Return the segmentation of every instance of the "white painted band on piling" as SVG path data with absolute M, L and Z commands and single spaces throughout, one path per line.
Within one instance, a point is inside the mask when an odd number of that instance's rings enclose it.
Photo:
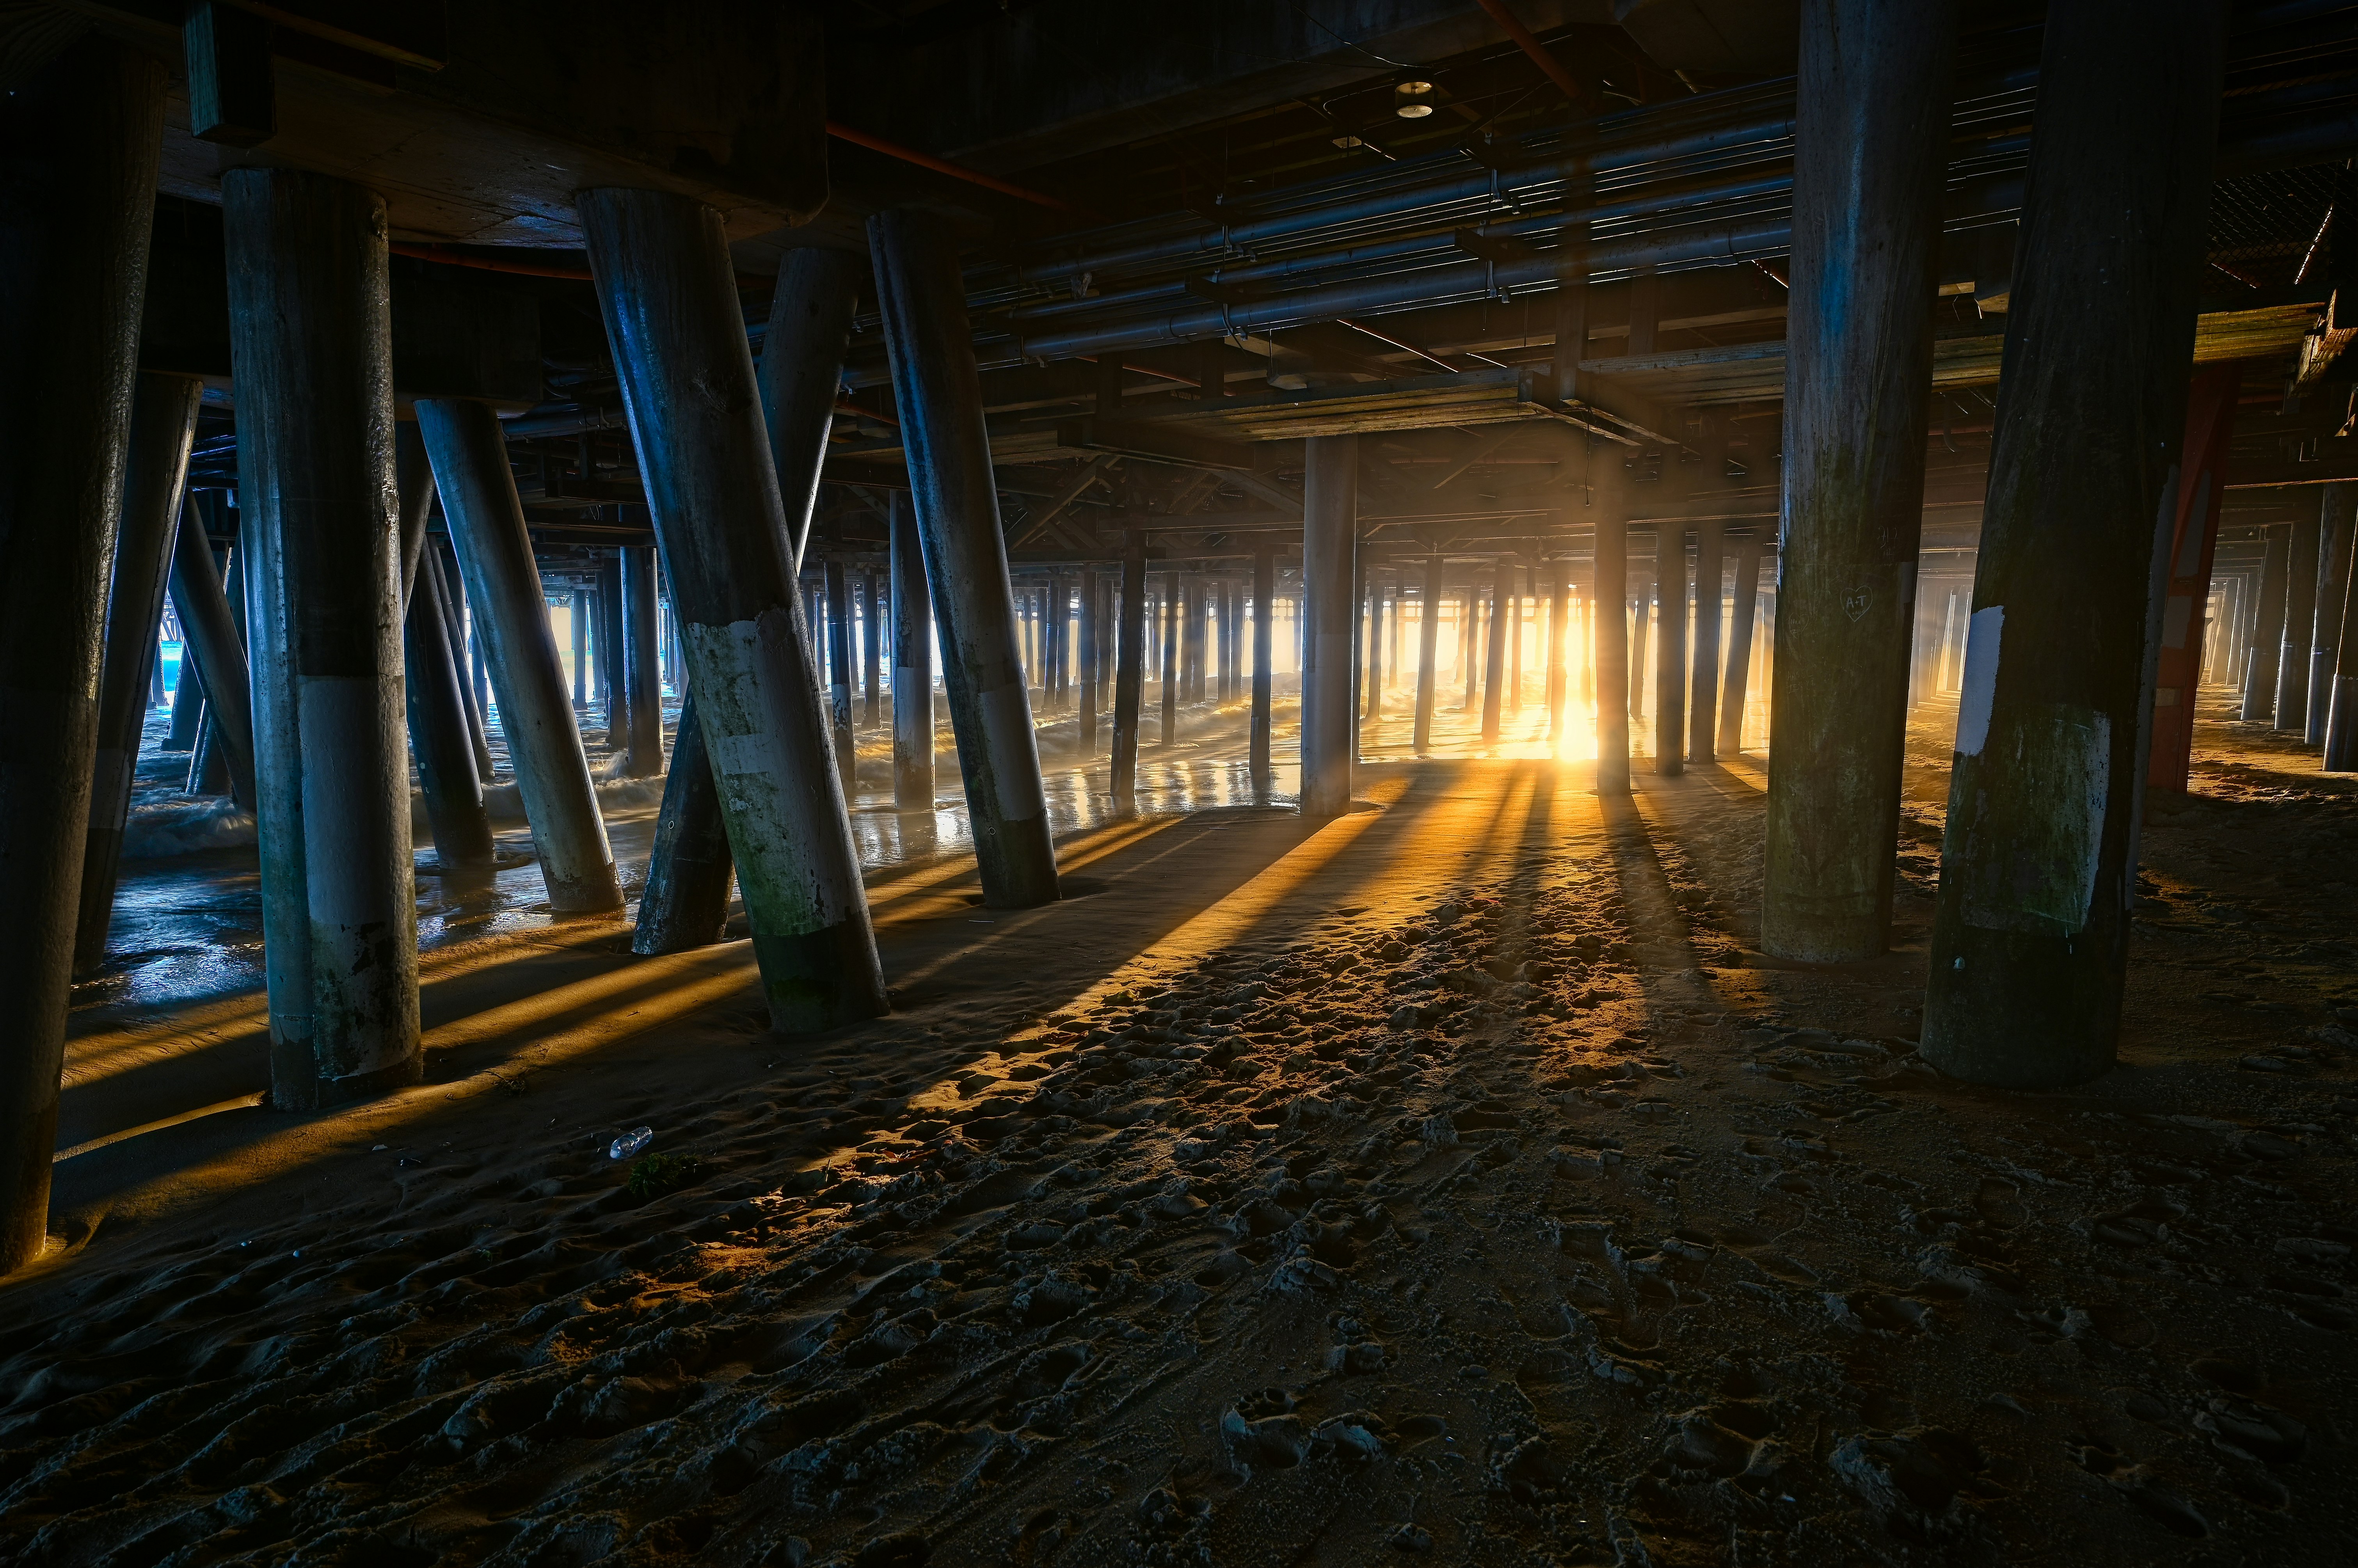
M 1955 750 L 1959 756 L 1978 756 L 1985 744 L 1992 714 L 2004 619 L 2004 606 L 1992 605 L 1974 613 L 1970 620 Z

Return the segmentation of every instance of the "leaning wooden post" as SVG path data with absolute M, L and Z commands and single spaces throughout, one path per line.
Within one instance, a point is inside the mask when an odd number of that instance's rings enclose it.
M 799 573 L 836 404 L 841 394 L 841 374 L 862 271 L 861 259 L 856 252 L 797 246 L 781 254 L 758 378 L 763 421 L 790 541 L 789 573 Z
M 466 719 L 458 662 L 443 617 L 439 554 L 421 552 L 418 571 L 423 589 L 411 591 L 405 621 L 405 674 L 409 730 L 439 869 L 447 873 L 487 869 L 495 862 L 495 843 Z
M 1931 954 L 1921 1054 L 1939 1070 L 1975 1082 L 2022 1087 L 2078 1083 L 2111 1066 L 2125 987 L 2171 492 L 2180 458 L 2219 111 L 2226 9 L 2204 0 L 2060 0 L 2048 10 L 2040 68 L 2040 111 L 2006 340 Z
M 11 373 L 0 376 L 0 862 L 6 870 L 6 896 L 0 899 L 0 995 L 6 996 L 10 1024 L 0 1035 L 0 1274 L 29 1263 L 44 1249 L 79 887 L 90 803 L 107 569 L 114 542 L 162 135 L 166 70 L 154 58 L 92 34 L 0 97 L 0 177 L 9 194 L 0 216 L 0 335 Z
M 252 698 L 247 655 L 238 617 L 225 590 L 221 568 L 196 508 L 184 498 L 173 550 L 168 589 L 185 639 L 182 679 L 207 692 L 205 705 L 211 735 L 221 751 L 234 800 L 242 809 L 252 811 L 256 803 Z M 217 672 L 219 698 L 215 701 L 203 678 L 207 670 Z
M 1023 671 L 1016 658 L 1013 606 L 979 376 L 955 247 L 935 218 L 897 208 L 870 219 L 869 230 L 892 368 L 945 665 L 946 683 L 985 899 L 997 907 L 1030 907 L 1058 898 L 1055 860 Z
M 569 914 L 617 909 L 624 901 L 547 615 L 538 569 L 496 416 L 488 406 L 472 401 L 420 399 L 415 406 L 475 617 L 476 635 L 486 642 L 510 758 L 552 909 Z M 619 641 L 602 624 L 596 652 L 602 674 L 612 665 Z M 622 672 L 613 669 L 612 692 L 623 691 Z
M 678 720 L 645 883 L 633 933 L 633 951 L 643 956 L 674 952 L 709 945 L 721 937 L 734 868 L 719 795 L 692 691 Z
M 857 741 L 853 725 L 851 679 L 852 644 L 851 611 L 848 570 L 839 557 L 830 557 L 822 564 L 827 607 L 827 686 L 834 759 L 847 803 L 857 795 Z
M 791 540 L 719 213 L 685 196 L 635 189 L 599 189 L 579 193 L 578 211 L 681 631 L 695 695 L 773 1026 L 785 1033 L 814 1032 L 879 1015 L 888 1005 L 841 786 L 831 762 L 825 714 L 799 615 Z
M 248 574 L 274 1106 L 290 1110 L 338 1104 L 417 1081 L 423 1076 L 408 764 L 402 687 L 400 543 L 395 498 L 387 232 L 383 200 L 344 179 L 292 169 L 235 168 L 222 178 L 233 363 L 238 387 L 243 534 L 254 557 Z
M 128 455 L 103 640 L 95 762 L 80 893 L 74 958 L 76 974 L 92 973 L 103 961 L 157 634 L 202 382 L 191 378 L 143 372 L 135 381 L 128 438 Z
M 626 734 L 625 777 L 651 777 L 664 770 L 661 701 L 661 681 L 656 627 L 656 552 L 652 546 L 633 546 L 619 549 L 625 698 Z
M 901 811 L 933 811 L 936 804 L 936 771 L 932 608 L 913 502 L 905 492 L 893 492 L 889 505 L 890 595 L 892 648 L 892 705 L 895 806 Z

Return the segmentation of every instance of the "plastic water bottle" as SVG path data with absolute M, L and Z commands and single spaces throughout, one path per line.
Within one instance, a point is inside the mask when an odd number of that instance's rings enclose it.
M 618 1161 L 633 1157 L 644 1151 L 652 1141 L 654 1134 L 651 1127 L 641 1126 L 614 1140 L 609 1150 L 610 1159 Z

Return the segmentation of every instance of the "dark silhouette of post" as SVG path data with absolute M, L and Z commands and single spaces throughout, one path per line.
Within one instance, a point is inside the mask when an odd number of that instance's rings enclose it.
M 1120 589 L 1114 703 L 1114 730 L 1111 752 L 1110 791 L 1117 808 L 1128 814 L 1136 808 L 1136 769 L 1140 742 L 1147 629 L 1145 544 L 1142 531 L 1130 530 L 1126 535 Z
M 1303 514 L 1304 657 L 1301 686 L 1301 809 L 1305 817 L 1335 816 L 1349 809 L 1353 785 L 1353 653 L 1357 607 L 1354 597 L 1357 499 L 1358 438 L 1342 435 L 1306 438 Z
M 1837 0 L 1805 13 L 1799 74 L 1783 545 L 1763 902 L 1763 946 L 1779 957 L 1816 962 L 1856 961 L 1879 954 L 1888 941 L 1930 402 L 1932 318 L 1923 303 L 1936 292 L 1941 198 L 1950 140 L 1950 82 L 1956 29 L 1955 0 Z
M 1736 541 L 1734 583 L 1719 718 L 1717 755 L 1733 756 L 1741 752 L 1758 594 L 1760 544 L 1757 538 L 1743 538 Z
M 2151 710 L 2159 517 L 2180 455 L 2219 113 L 2226 11 L 2203 0 L 2061 0 L 2048 8 L 2039 70 L 2040 112 L 2010 308 L 1929 969 L 1921 1054 L 1940 1070 L 1974 1082 L 2019 1087 L 2082 1082 L 2112 1065 L 2125 984 Z
M 74 946 L 75 973 L 94 972 L 103 961 L 163 603 L 202 383 L 197 379 L 143 372 L 135 384 L 111 584 L 103 634 L 95 752 Z
M 1701 763 L 1714 761 L 1718 736 L 1718 699 L 1722 671 L 1723 599 L 1725 568 L 1724 524 L 1713 519 L 1696 523 L 1696 557 L 1693 583 L 1693 665 L 1689 703 L 1688 759 Z
M 6 868 L 6 896 L 0 899 L 0 984 L 11 1022 L 0 1037 L 0 1274 L 29 1263 L 44 1249 L 80 881 L 91 795 L 107 573 L 114 542 L 163 131 L 166 69 L 155 57 L 89 32 L 0 97 L 0 179 L 9 193 L 0 227 L 0 336 L 10 373 L 0 377 L 0 865 Z
M 495 860 L 495 843 L 466 718 L 459 665 L 443 617 L 438 552 L 421 552 L 418 568 L 419 583 L 413 588 L 405 616 L 404 660 L 408 728 L 439 870 L 447 873 L 490 868 Z
M 719 939 L 725 920 L 734 867 L 718 787 L 705 745 L 693 691 L 680 711 L 645 883 L 633 936 L 633 951 L 644 956 L 705 946 Z
M 206 668 L 221 672 L 219 703 L 205 698 L 210 730 L 222 754 L 233 795 L 242 809 L 254 810 L 255 795 L 253 715 L 247 654 L 238 618 L 223 585 L 221 570 L 197 509 L 184 498 L 175 539 L 168 587 L 184 638 L 181 680 L 200 690 Z
M 1430 750 L 1437 675 L 1438 643 L 1445 557 L 1436 550 L 1427 557 L 1419 610 L 1419 659 L 1412 749 L 1417 755 L 1425 755 Z
M 1676 523 L 1663 522 L 1656 524 L 1654 645 L 1654 773 L 1662 776 L 1680 776 L 1684 769 L 1687 638 L 1687 603 L 1683 532 Z
M 1601 795 L 1628 795 L 1631 788 L 1629 734 L 1632 690 L 1625 484 L 1617 448 L 1606 448 L 1601 455 L 1592 448 L 1588 455 L 1593 484 L 1595 586 L 1592 600 L 1592 657 L 1596 690 L 1597 792 Z

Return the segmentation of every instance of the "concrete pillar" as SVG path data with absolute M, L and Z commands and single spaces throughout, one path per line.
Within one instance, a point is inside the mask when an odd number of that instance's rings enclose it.
M 1099 611 L 1100 585 L 1097 571 L 1084 568 L 1079 576 L 1079 659 L 1076 725 L 1080 752 L 1085 759 L 1095 758 L 1098 698 L 1098 673 L 1101 662 Z
M 686 950 L 719 941 L 724 925 L 734 867 L 720 796 L 706 746 L 693 692 L 681 708 L 632 946 L 633 953 L 651 955 Z
M 933 679 L 933 613 L 914 503 L 908 492 L 895 491 L 888 503 L 890 601 L 892 620 L 894 796 L 898 810 L 930 812 L 935 809 L 936 774 Z
M 1647 579 L 1638 586 L 1631 614 L 1628 718 L 1631 723 L 1641 725 L 1648 710 L 1646 680 L 1651 654 L 1650 627 L 1654 590 L 1650 563 Z
M 1118 603 L 1119 621 L 1114 701 L 1114 731 L 1111 749 L 1110 791 L 1118 810 L 1134 811 L 1136 762 L 1139 750 L 1148 631 L 1144 535 L 1132 529 L 1126 536 Z
M 789 541 L 787 559 L 790 581 L 800 570 L 835 407 L 841 394 L 841 374 L 862 271 L 862 259 L 855 251 L 795 247 L 781 254 L 757 384 L 766 438 Z
M 570 702 L 577 711 L 585 707 L 587 696 L 587 676 L 589 656 L 588 630 L 590 618 L 589 595 L 577 589 L 570 594 L 569 625 L 572 659 Z
M 1307 437 L 1303 534 L 1305 654 L 1301 684 L 1301 809 L 1305 817 L 1335 816 L 1347 810 L 1352 798 L 1352 647 L 1356 606 L 1353 596 L 1357 525 L 1357 438 L 1356 435 Z
M 1348 687 L 1350 753 L 1355 762 L 1360 757 L 1360 732 L 1365 706 L 1366 662 L 1370 637 L 1368 617 L 1370 611 L 1368 577 L 1364 554 L 1354 548 L 1351 595 L 1351 659 Z
M 2288 531 L 2286 608 L 2278 654 L 2278 672 L 2271 727 L 2277 730 L 2300 732 L 2306 729 L 2320 560 L 2320 518 L 2298 516 Z
M 1266 797 L 1273 788 L 1271 720 L 1273 684 L 1275 559 L 1273 551 L 1265 546 L 1255 552 L 1251 589 L 1252 653 L 1250 714 L 1249 724 L 1249 776 L 1257 796 Z
M 1380 719 L 1383 713 L 1383 694 L 1388 681 L 1385 662 L 1388 598 L 1386 585 L 1377 581 L 1369 586 L 1369 616 L 1365 714 L 1368 719 Z M 1397 601 L 1389 605 L 1390 617 L 1397 617 Z
M 946 665 L 946 679 L 986 901 L 997 907 L 1030 907 L 1057 899 L 1057 876 L 1030 708 L 1015 656 L 1012 605 L 990 453 L 956 248 L 935 218 L 897 208 L 870 219 L 869 230 L 896 393 Z
M 1500 739 L 1509 633 L 1514 619 L 1512 597 L 1512 565 L 1502 557 L 1494 564 L 1484 659 L 1484 693 L 1482 708 L 1482 739 L 1486 744 L 1496 744 Z
M 1595 585 L 1592 596 L 1592 658 L 1596 691 L 1597 794 L 1609 796 L 1631 792 L 1629 738 L 1631 681 L 1628 579 L 1628 538 L 1623 481 L 1617 449 L 1590 453 L 1590 471 L 1595 478 L 1593 493 Z
M 1692 679 L 1689 698 L 1688 759 L 1698 763 L 1714 761 L 1719 731 L 1717 699 L 1722 675 L 1723 602 L 1725 568 L 1724 524 L 1708 520 L 1696 523 Z
M 103 964 L 166 589 L 168 568 L 182 509 L 189 449 L 203 384 L 196 379 L 144 372 L 135 383 L 104 629 L 96 719 L 95 758 L 83 851 L 73 957 L 75 973 L 92 973 Z
M 151 56 L 88 33 L 0 98 L 0 177 L 9 195 L 0 212 L 0 334 L 11 373 L 0 377 L 0 862 L 6 870 L 6 896 L 0 899 L 0 994 L 7 998 L 9 1026 L 0 1036 L 0 1275 L 31 1262 L 44 1248 L 79 888 L 91 795 L 108 568 L 114 546 L 163 124 L 166 68 Z
M 2007 323 L 2006 386 L 1996 429 L 1931 957 L 1921 1053 L 1937 1069 L 1973 1082 L 2022 1087 L 2082 1082 L 2111 1065 L 2125 976 L 2166 532 L 2158 532 L 2183 431 L 2218 115 L 2226 10 L 2205 0 L 2060 0 L 2048 9 L 2039 71 L 2041 107 Z
M 1742 752 L 1758 589 L 1760 543 L 1756 537 L 1736 541 L 1734 582 L 1718 720 L 1716 756 L 1736 756 Z
M 867 569 L 860 576 L 859 610 L 861 636 L 862 687 L 861 724 L 872 729 L 882 719 L 882 628 L 878 573 Z
M 1416 755 L 1426 755 L 1430 749 L 1437 674 L 1437 659 L 1444 557 L 1437 551 L 1427 557 L 1420 603 L 1419 639 L 1419 661 L 1412 746 Z
M 494 862 L 495 845 L 470 733 L 457 659 L 444 619 L 438 552 L 421 552 L 418 572 L 422 582 L 411 591 L 405 617 L 404 657 L 407 724 L 439 868 L 445 874 L 488 868 Z
M 2289 528 L 2275 524 L 2265 529 L 2265 556 L 2254 604 L 2254 617 L 2246 637 L 2246 660 L 2239 719 L 2248 722 L 2268 722 L 2273 717 L 2279 663 L 2277 656 L 2285 620 L 2290 546 Z
M 1461 614 L 1460 641 L 1460 662 L 1465 686 L 1465 696 L 1461 711 L 1473 712 L 1480 697 L 1479 597 L 1477 585 L 1469 570 L 1467 582 L 1459 598 Z
M 625 546 L 619 550 L 622 625 L 624 706 L 627 725 L 625 776 L 646 777 L 661 773 L 664 766 L 661 697 L 661 674 L 656 626 L 656 552 L 653 546 Z
M 2342 600 L 2341 630 L 2331 675 L 2322 743 L 2321 770 L 2332 773 L 2358 772 L 2358 544 L 2345 553 L 2344 578 L 2339 585 L 2328 584 L 2326 592 Z M 2342 485 L 2344 494 L 2337 505 L 2347 508 L 2351 500 L 2350 486 Z
M 1956 0 L 1832 0 L 1805 13 L 1799 78 L 1788 394 L 1784 442 L 1785 534 L 1780 560 L 1782 656 L 1776 666 L 1762 918 L 1764 948 L 1780 958 L 1828 963 L 1873 957 L 1887 946 L 1895 862 L 1929 407 L 1941 200 L 1948 147 Z
M 254 557 L 247 575 L 274 1107 L 291 1110 L 342 1103 L 422 1078 L 415 896 L 402 676 L 399 530 L 395 497 L 386 220 L 382 198 L 351 181 L 290 169 L 235 168 L 222 177 L 232 354 L 238 392 L 243 539 Z
M 774 1030 L 807 1034 L 874 1016 L 889 1010 L 844 797 L 830 755 L 826 713 L 798 615 L 792 528 L 780 492 L 775 446 L 764 426 L 719 212 L 676 194 L 608 188 L 581 192 L 577 207 L 687 656 L 689 676 Z M 815 421 L 785 428 L 782 438 L 824 440 Z
M 1683 773 L 1686 739 L 1687 593 L 1683 530 L 1674 523 L 1660 523 L 1656 527 L 1654 644 L 1654 771 L 1658 775 L 1675 776 Z
M 488 644 L 506 744 L 551 906 L 562 914 L 619 909 L 623 897 L 545 606 L 536 564 L 497 420 L 488 406 L 469 401 L 420 399 L 416 406 L 453 543 L 475 611 L 478 639 Z M 608 631 L 596 650 L 602 671 L 610 667 L 620 639 Z
M 1559 557 L 1553 564 L 1546 634 L 1545 696 L 1549 739 L 1552 749 L 1561 743 L 1564 731 L 1567 683 L 1566 651 L 1572 572 L 1571 561 Z
M 611 752 L 626 752 L 630 743 L 631 689 L 620 548 L 604 557 L 600 568 L 600 665 L 607 704 L 605 743 Z
M 184 502 L 174 544 L 168 587 L 184 638 L 181 679 L 196 690 L 204 690 L 202 673 L 207 667 L 221 672 L 219 704 L 204 699 L 211 717 L 210 729 L 222 754 L 232 793 L 242 809 L 254 810 L 256 797 L 251 687 L 244 642 L 215 556 L 197 512 Z M 242 600 L 243 573 L 240 571 L 236 583 Z
M 1184 615 L 1184 590 L 1180 573 L 1167 573 L 1162 600 L 1162 651 L 1160 669 L 1161 724 L 1160 744 L 1166 749 L 1177 743 L 1176 708 L 1180 688 L 1180 645 Z
M 827 687 L 833 753 L 844 797 L 848 801 L 857 795 L 857 760 L 851 691 L 852 637 L 851 611 L 848 571 L 841 559 L 829 557 L 823 565 L 827 605 Z
M 2353 551 L 2353 514 L 2358 512 L 2358 486 L 2345 481 L 2320 486 L 2320 548 L 2311 651 L 2311 671 L 2304 739 L 2309 745 L 2322 745 L 2330 715 L 2335 664 L 2344 630 L 2344 586 L 2349 578 Z

